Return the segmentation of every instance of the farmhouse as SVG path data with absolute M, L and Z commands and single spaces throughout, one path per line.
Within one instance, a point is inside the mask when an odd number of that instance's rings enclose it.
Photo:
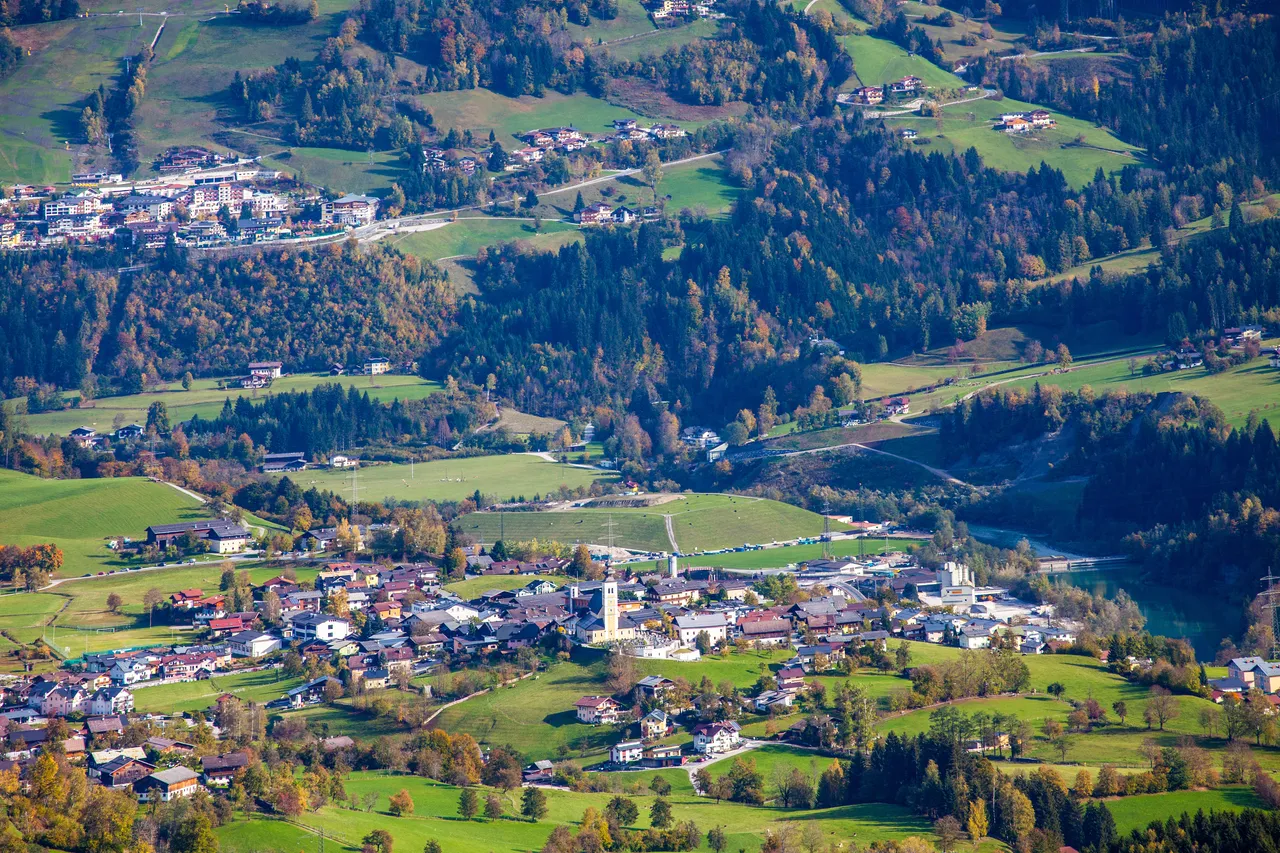
M 906 75 L 897 81 L 890 83 L 889 87 L 891 92 L 897 94 L 912 93 L 918 90 L 923 82 L 921 78 L 911 75 Z
M 371 357 L 365 361 L 362 372 L 366 375 L 381 375 L 389 372 L 391 368 L 391 362 L 387 359 L 380 357 Z
M 586 696 L 575 702 L 576 718 L 581 722 L 594 725 L 618 723 L 622 709 L 618 702 L 609 697 L 599 696 Z
M 175 799 L 192 796 L 200 789 L 199 774 L 187 767 L 179 765 L 153 773 L 139 780 L 134 787 L 141 801 L 147 802 L 154 801 L 169 802 Z
M 184 536 L 190 535 L 194 540 L 208 542 L 210 551 L 223 554 L 243 551 L 249 543 L 249 531 L 234 522 L 227 520 L 212 520 L 156 525 L 147 528 L 147 544 L 165 548 Z
M 249 756 L 242 752 L 235 752 L 222 755 L 206 756 L 201 759 L 204 780 L 205 784 L 214 787 L 227 787 L 233 780 L 235 776 L 249 766 Z
M 265 362 L 253 362 L 248 364 L 248 371 L 251 376 L 258 376 L 270 378 L 280 378 L 283 374 L 283 366 L 281 362 L 277 361 L 269 361 Z

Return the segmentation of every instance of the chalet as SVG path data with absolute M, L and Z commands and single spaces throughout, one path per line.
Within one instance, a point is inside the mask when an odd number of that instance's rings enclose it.
M 357 227 L 372 223 L 376 218 L 379 203 L 377 199 L 369 196 L 348 194 L 335 200 L 323 202 L 321 209 L 323 223 Z
M 790 692 L 798 692 L 804 689 L 804 681 L 805 671 L 800 667 L 785 667 L 777 672 L 775 677 L 779 690 Z
M 638 218 L 638 214 L 633 210 L 625 206 L 620 206 L 613 210 L 611 216 L 611 221 L 616 224 L 628 224 L 634 221 Z
M 587 206 L 575 213 L 575 221 L 585 225 L 599 225 L 613 222 L 613 211 L 611 206 L 606 203 L 598 202 Z
M 322 676 L 285 692 L 284 697 L 289 708 L 300 708 L 307 705 L 316 704 L 323 700 L 325 691 L 330 683 L 334 683 L 341 689 L 341 682 L 332 676 Z
M 1035 125 L 1020 116 L 1011 116 L 1004 121 L 1000 128 L 1003 132 L 1008 134 L 1023 133 L 1029 132 Z
M 716 754 L 731 751 L 741 744 L 740 727 L 735 721 L 717 721 L 697 725 L 692 730 L 694 738 L 694 748 L 697 752 L 705 754 Z
M 670 581 L 660 583 L 649 589 L 646 595 L 649 600 L 665 605 L 686 606 L 698 600 L 704 587 L 703 583 L 690 581 Z
M 610 761 L 616 764 L 628 764 L 638 762 L 643 758 L 644 748 L 643 742 L 639 740 L 630 740 L 617 743 L 610 749 Z
M 612 125 L 615 130 L 633 130 L 637 128 L 638 124 L 636 119 L 628 118 L 621 119 L 615 119 L 612 121 Z
M 673 729 L 673 725 L 670 716 L 664 711 L 656 708 L 640 720 L 640 729 L 642 738 L 648 740 L 654 740 L 663 738 L 670 734 Z
M 254 362 L 248 364 L 248 373 L 252 376 L 259 376 L 273 379 L 282 377 L 283 373 L 282 367 L 282 363 L 278 361 L 270 361 L 266 362 Z
M 194 795 L 201 787 L 199 783 L 200 775 L 187 767 L 179 765 L 162 771 L 155 772 L 139 780 L 134 786 L 140 800 L 146 802 L 158 801 L 165 802 Z
M 889 84 L 890 91 L 896 94 L 914 93 L 921 87 L 922 79 L 912 75 L 907 75 Z
M 586 696 L 575 702 L 575 708 L 577 719 L 581 722 L 593 725 L 608 724 L 613 724 L 619 721 L 622 709 L 619 703 L 609 697 L 603 696 Z
M 160 736 L 152 736 L 143 743 L 144 748 L 151 750 L 162 755 L 173 754 L 191 754 L 197 748 L 192 744 Z
M 522 775 L 524 783 L 546 783 L 551 781 L 555 776 L 555 771 L 553 763 L 548 760 L 540 760 L 524 768 Z
M 105 787 L 119 789 L 131 787 L 137 782 L 155 771 L 155 765 L 140 758 L 123 755 L 119 755 L 94 767 L 98 780 Z
M 886 413 L 892 416 L 909 414 L 909 399 L 906 397 L 894 397 L 885 402 L 885 409 Z
M 339 454 L 333 454 L 329 459 L 327 464 L 332 469 L 338 469 L 355 468 L 359 466 L 359 457 L 355 457 Z
M 206 625 L 212 638 L 217 638 L 225 637 L 250 629 L 256 616 L 248 617 L 244 614 L 236 614 L 226 617 L 210 619 Z
M 883 89 L 879 87 L 868 86 L 856 89 L 851 93 L 855 103 L 866 105 L 873 105 L 880 104 L 884 99 L 884 93 Z
M 101 442 L 102 439 L 97 435 L 96 430 L 83 426 L 70 430 L 69 437 L 81 447 L 86 448 L 91 447 Z
M 912 128 L 902 128 L 900 132 L 901 137 L 906 140 L 915 140 L 918 136 L 918 131 Z
M 366 375 L 381 375 L 389 372 L 391 368 L 391 363 L 388 359 L 380 357 L 371 357 L 365 361 L 362 372 Z
M 115 438 L 122 440 L 129 440 L 137 438 L 144 434 L 145 429 L 142 425 L 134 423 L 120 427 L 114 434 Z
M 235 752 L 222 755 L 206 756 L 201 759 L 204 783 L 209 787 L 227 788 L 238 774 L 248 767 L 250 762 L 248 754 L 241 752 Z
M 762 645 L 776 645 L 789 642 L 792 634 L 792 626 L 788 620 L 776 617 L 770 618 L 755 618 L 749 619 L 745 617 L 739 621 L 739 628 L 743 637 L 750 642 Z
M 651 135 L 658 139 L 666 140 L 685 137 L 687 134 L 685 130 L 677 125 L 671 124 L 656 124 L 649 128 Z
M 126 714 L 134 710 L 134 696 L 132 691 L 123 686 L 100 688 L 89 698 L 87 712 L 94 716 L 104 716 Z

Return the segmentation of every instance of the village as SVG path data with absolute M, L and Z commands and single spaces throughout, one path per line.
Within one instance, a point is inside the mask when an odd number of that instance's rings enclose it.
M 1002 588 L 976 585 L 969 567 L 953 562 L 929 569 L 908 553 L 809 560 L 793 573 L 755 576 L 696 566 L 682 568 L 676 555 L 657 562 L 596 562 L 582 545 L 573 561 L 564 558 L 496 559 L 479 546 L 466 546 L 464 575 L 481 590 L 485 579 L 529 577 L 526 583 L 463 597 L 446 590 L 447 572 L 435 563 L 369 562 L 361 558 L 368 530 L 355 530 L 351 542 L 340 542 L 334 531 L 312 530 L 313 552 L 350 556 L 317 563 L 313 582 L 296 580 L 302 562 L 288 561 L 281 573 L 249 588 L 180 589 L 158 604 L 162 619 L 186 627 L 190 640 L 175 646 L 86 654 L 40 675 L 6 677 L 0 726 L 6 747 L 0 770 L 26 767 L 49 747 L 86 766 L 91 782 L 135 793 L 140 802 L 171 800 L 226 786 L 250 762 L 246 754 L 195 747 L 194 740 L 235 696 L 221 694 L 203 714 L 139 715 L 134 708 L 144 691 L 165 685 L 306 664 L 307 679 L 266 704 L 263 713 L 280 714 L 374 691 L 432 692 L 421 679 L 429 674 L 518 659 L 537 668 L 538 653 L 580 649 L 679 667 L 710 656 L 784 649 L 790 656 L 762 675 L 757 685 L 711 719 L 698 711 L 703 698 L 683 679 L 654 674 L 637 680 L 633 694 L 585 694 L 568 709 L 579 724 L 615 727 L 620 734 L 601 770 L 667 768 L 732 753 L 745 746 L 739 715 L 785 716 L 812 688 L 812 677 L 870 666 L 909 677 L 907 641 L 1028 656 L 1073 653 L 1080 625 L 1056 617 L 1052 606 L 1021 601 Z M 234 522 L 217 520 L 151 526 L 146 543 L 162 552 L 181 540 L 220 554 L 240 553 L 252 542 L 247 530 Z M 1280 702 L 1280 663 L 1240 657 L 1211 686 L 1214 702 L 1259 690 Z M 542 760 L 524 769 L 526 784 L 549 784 L 557 778 L 553 762 Z M 137 721 L 161 724 L 165 736 L 125 737 Z M 350 737 L 327 738 L 325 750 L 351 746 Z M 567 577 L 580 561 L 591 567 L 585 576 Z M 1125 669 L 1148 667 L 1153 662 L 1130 657 Z M 672 744 L 669 737 L 684 729 L 692 739 Z

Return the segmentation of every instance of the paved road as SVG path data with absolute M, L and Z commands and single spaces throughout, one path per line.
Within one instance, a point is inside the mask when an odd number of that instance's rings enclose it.
M 726 752 L 713 755 L 699 761 L 689 763 L 685 765 L 691 785 L 696 793 L 704 793 L 698 790 L 695 778 L 697 771 L 714 763 L 736 757 L 765 745 L 762 741 L 747 739 L 743 738 L 739 748 Z

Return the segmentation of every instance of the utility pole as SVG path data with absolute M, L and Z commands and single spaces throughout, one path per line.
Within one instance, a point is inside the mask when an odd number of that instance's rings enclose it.
M 1280 654 L 1277 647 L 1278 642 L 1275 636 L 1278 628 L 1277 622 L 1280 618 L 1280 576 L 1276 575 L 1269 569 L 1267 573 L 1261 580 L 1265 584 L 1265 588 L 1260 597 L 1264 600 L 1263 608 L 1270 613 L 1270 623 L 1273 633 L 1273 640 L 1271 650 L 1271 659 L 1275 660 Z

